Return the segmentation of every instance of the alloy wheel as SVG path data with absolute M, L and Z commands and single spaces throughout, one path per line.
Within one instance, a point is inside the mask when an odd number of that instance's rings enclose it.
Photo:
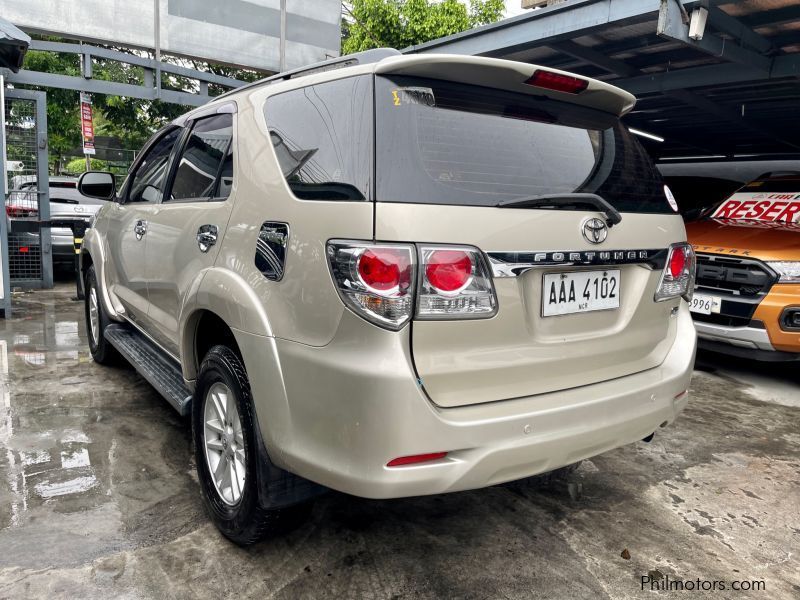
M 246 473 L 246 455 L 242 427 L 235 396 L 227 385 L 221 382 L 216 382 L 207 391 L 204 404 L 204 438 L 206 463 L 220 499 L 226 504 L 232 506 L 240 501 L 243 493 Z

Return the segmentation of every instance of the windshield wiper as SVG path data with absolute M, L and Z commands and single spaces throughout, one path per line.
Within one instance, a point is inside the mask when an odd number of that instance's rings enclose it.
M 589 206 L 605 214 L 609 228 L 622 222 L 622 216 L 619 211 L 599 195 L 592 193 L 558 193 L 556 194 L 545 194 L 508 200 L 500 202 L 496 206 L 502 208 L 545 208 L 562 209 L 584 207 Z

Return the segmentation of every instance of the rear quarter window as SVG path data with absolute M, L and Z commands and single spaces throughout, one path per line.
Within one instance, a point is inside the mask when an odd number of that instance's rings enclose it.
M 310 86 L 278 94 L 267 99 L 264 110 L 270 137 L 280 168 L 293 194 L 300 199 L 315 200 L 370 200 L 373 162 L 372 76 L 356 76 Z

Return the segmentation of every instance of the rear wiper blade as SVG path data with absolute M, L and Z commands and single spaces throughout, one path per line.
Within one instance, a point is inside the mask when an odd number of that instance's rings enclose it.
M 508 200 L 500 202 L 496 206 L 502 208 L 547 208 L 562 209 L 571 207 L 590 206 L 605 214 L 609 228 L 622 222 L 622 214 L 602 197 L 593 193 L 564 193 L 562 194 L 545 194 Z

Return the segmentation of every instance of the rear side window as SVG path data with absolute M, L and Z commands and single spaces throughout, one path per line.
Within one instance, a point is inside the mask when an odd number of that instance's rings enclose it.
M 372 85 L 370 76 L 357 76 L 306 87 L 272 96 L 266 101 L 265 114 L 271 140 L 282 172 L 295 196 L 302 199 L 317 200 L 369 200 L 372 174 L 372 142 L 373 138 L 372 117 Z
M 232 114 L 220 114 L 196 120 L 194 124 L 181 154 L 173 182 L 169 200 L 186 200 L 215 198 L 225 199 L 229 196 L 232 177 Z
M 167 132 L 150 148 L 142 161 L 138 166 L 133 178 L 128 196 L 127 202 L 147 202 L 151 203 L 159 201 L 164 188 L 171 152 L 181 133 L 181 129 L 176 128 Z
M 661 177 L 641 145 L 613 115 L 545 98 L 435 80 L 403 77 L 376 77 L 376 197 L 378 201 L 486 206 L 494 206 L 504 201 L 546 194 L 589 192 L 599 194 L 622 212 L 672 213 L 666 198 Z

